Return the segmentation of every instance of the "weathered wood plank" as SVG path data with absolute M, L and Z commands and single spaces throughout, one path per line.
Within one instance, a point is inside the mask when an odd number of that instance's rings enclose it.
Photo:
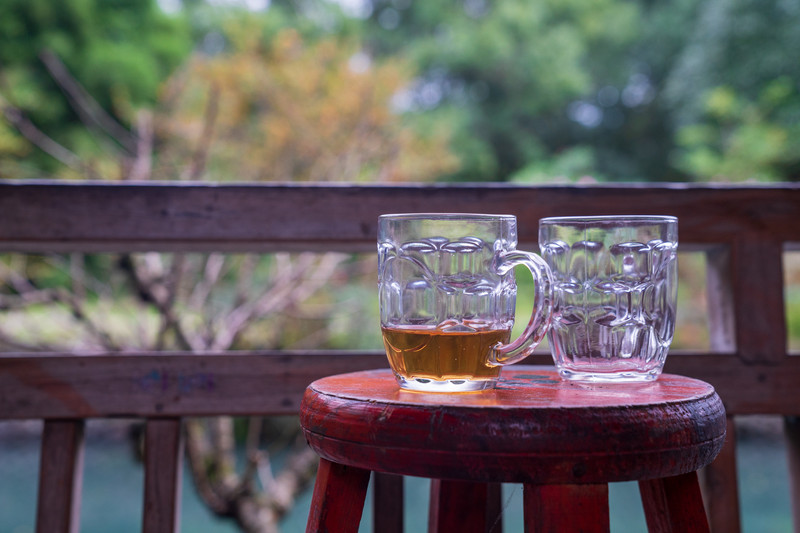
M 374 250 L 378 214 L 390 212 L 458 211 L 511 213 L 519 218 L 520 241 L 530 246 L 537 241 L 538 220 L 544 216 L 602 214 L 671 214 L 679 217 L 681 244 L 726 243 L 747 232 L 768 235 L 774 240 L 800 242 L 800 228 L 796 222 L 800 196 L 800 185 L 763 186 L 669 185 L 520 186 L 507 184 L 456 185 L 442 184 L 390 186 L 336 184 L 316 185 L 282 184 L 117 183 L 0 181 L 0 250 L 52 252 L 56 251 L 213 250 Z
M 781 360 L 779 364 L 759 364 L 745 362 L 732 355 L 709 354 L 705 355 L 693 354 L 668 355 L 665 371 L 697 378 L 710 383 L 716 390 L 722 399 L 728 414 L 790 414 L 800 410 L 800 389 L 797 385 L 800 381 L 800 357 L 788 356 Z
M 363 369 L 388 367 L 385 354 L 309 352 L 292 354 L 282 353 L 245 354 L 227 353 L 206 355 L 149 353 L 116 355 L 0 357 L 0 418 L 70 418 L 122 416 L 141 417 L 270 414 L 292 414 L 298 412 L 303 390 L 312 381 L 326 375 Z
M 135 417 L 297 414 L 305 386 L 322 376 L 389 366 L 382 352 L 330 352 L 284 352 L 200 354 L 180 353 L 162 354 L 151 352 L 111 355 L 0 355 L 0 419 L 110 417 Z M 788 356 L 779 364 L 748 364 L 729 354 L 695 354 L 672 354 L 667 358 L 666 372 L 699 378 L 713 385 L 722 399 L 729 414 L 796 414 L 800 403 L 800 357 Z M 537 355 L 526 360 L 526 364 L 553 364 L 549 355 Z
M 760 361 L 778 363 L 785 356 L 787 339 L 784 300 L 783 255 L 783 244 L 762 233 L 739 236 L 732 249 L 731 258 L 731 275 L 736 335 L 736 350 L 739 357 L 747 361 Z
M 142 533 L 177 533 L 180 528 L 181 479 L 183 452 L 183 434 L 180 418 L 147 419 L 145 431 L 144 460 L 144 495 Z
M 711 530 L 718 533 L 737 533 L 741 531 L 736 458 L 736 435 L 734 418 L 728 415 L 725 444 L 715 460 L 701 471 L 701 479 L 705 503 Z
M 36 526 L 37 533 L 77 533 L 79 529 L 84 446 L 84 422 L 80 420 L 50 420 L 45 423 L 42 437 L 40 463 Z

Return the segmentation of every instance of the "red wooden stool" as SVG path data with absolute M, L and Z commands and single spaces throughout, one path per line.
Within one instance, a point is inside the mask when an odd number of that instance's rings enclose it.
M 609 531 L 608 482 L 638 480 L 649 531 L 708 532 L 696 471 L 711 462 L 723 446 L 726 424 L 724 406 L 711 386 L 701 381 L 667 373 L 654 382 L 639 384 L 582 384 L 561 380 L 552 368 L 515 365 L 504 370 L 496 389 L 477 393 L 431 394 L 400 391 L 389 369 L 330 376 L 308 386 L 301 406 L 301 424 L 309 444 L 321 457 L 306 531 L 357 532 L 371 471 L 434 478 L 429 521 L 431 532 L 484 532 L 486 520 L 486 484 L 496 482 L 523 483 L 524 521 L 527 532 Z

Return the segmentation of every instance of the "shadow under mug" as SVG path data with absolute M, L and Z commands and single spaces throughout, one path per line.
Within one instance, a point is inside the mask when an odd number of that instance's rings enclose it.
M 401 388 L 427 392 L 465 392 L 491 388 L 498 379 L 501 366 L 516 362 L 529 355 L 544 336 L 549 324 L 552 304 L 551 279 L 548 267 L 538 255 L 518 250 L 516 217 L 508 215 L 429 213 L 382 215 L 379 219 L 378 239 L 380 316 L 383 339 L 390 365 Z M 515 314 L 516 289 L 513 268 L 522 264 L 532 272 L 535 289 L 532 316 L 524 332 L 514 342 L 509 342 Z
M 553 314 L 548 339 L 555 364 L 562 377 L 573 380 L 606 381 L 648 381 L 656 379 L 662 371 L 673 336 L 676 315 L 678 222 L 675 217 L 633 215 L 629 216 L 581 217 L 553 217 L 540 220 L 539 233 L 540 251 L 553 274 Z

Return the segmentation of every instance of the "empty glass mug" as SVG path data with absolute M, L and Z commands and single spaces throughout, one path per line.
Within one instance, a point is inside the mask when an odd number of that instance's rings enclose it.
M 549 324 L 552 303 L 551 278 L 548 267 L 538 255 L 516 249 L 517 239 L 516 217 L 509 215 L 468 214 L 393 214 L 380 216 L 378 238 L 380 315 L 383 338 L 390 365 L 400 386 L 405 389 L 430 392 L 476 391 L 491 388 L 498 379 L 501 366 L 519 361 L 528 355 L 544 336 Z M 516 286 L 513 269 L 517 265 L 524 265 L 532 272 L 535 289 L 533 312 L 529 323 L 518 339 L 509 343 L 515 314 Z
M 558 217 L 541 219 L 539 229 L 540 250 L 554 277 L 554 301 L 552 322 L 548 339 L 556 367 L 564 378 L 578 380 L 607 381 L 647 381 L 656 379 L 661 373 L 674 332 L 677 292 L 677 218 L 668 216 L 610 216 L 606 217 Z

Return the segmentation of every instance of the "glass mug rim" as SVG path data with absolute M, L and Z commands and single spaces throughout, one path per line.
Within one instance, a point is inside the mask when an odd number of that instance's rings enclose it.
M 465 213 L 429 212 L 421 213 L 401 213 L 383 214 L 379 216 L 379 220 L 447 220 L 472 221 L 495 221 L 499 220 L 516 222 L 516 216 L 508 214 Z
M 674 216 L 664 215 L 596 215 L 594 216 L 564 216 L 548 217 L 540 219 L 540 227 L 544 225 L 579 226 L 621 226 L 663 224 L 669 224 L 673 223 L 677 224 L 678 218 Z

